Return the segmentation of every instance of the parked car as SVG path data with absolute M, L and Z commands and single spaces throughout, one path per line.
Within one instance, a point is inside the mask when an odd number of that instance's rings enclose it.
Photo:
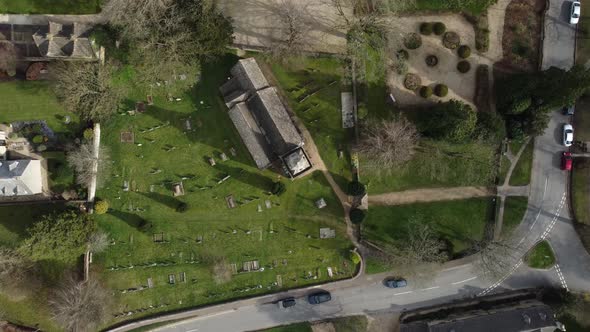
M 564 115 L 574 115 L 574 112 L 575 110 L 573 105 L 569 105 L 571 106 L 564 106 L 562 110 Z
M 407 286 L 407 282 L 405 279 L 401 278 L 389 278 L 384 280 L 384 285 L 389 288 L 400 288 L 405 287 Z
M 581 12 L 581 3 L 578 1 L 573 1 L 571 5 L 570 18 L 570 24 L 578 24 L 580 18 Z
M 563 129 L 563 142 L 564 146 L 569 147 L 573 144 L 573 129 L 572 125 L 568 124 L 564 124 Z
M 331 296 L 329 292 L 325 291 L 321 291 L 310 294 L 308 297 L 308 302 L 313 305 L 322 303 L 327 302 L 331 300 Z
M 572 168 L 573 160 L 571 152 L 566 152 L 568 151 L 562 153 L 562 161 L 561 166 L 563 170 L 570 171 Z
M 5 160 L 6 158 L 7 149 L 6 144 L 6 136 L 5 132 L 1 131 L 0 132 L 0 160 Z
M 293 297 L 289 297 L 281 299 L 277 302 L 279 307 L 279 308 L 284 309 L 294 306 L 295 306 L 296 302 L 295 298 Z

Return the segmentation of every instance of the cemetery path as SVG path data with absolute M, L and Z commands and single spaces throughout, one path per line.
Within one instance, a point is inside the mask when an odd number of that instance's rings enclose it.
M 369 203 L 373 205 L 398 205 L 425 202 L 429 202 L 466 199 L 471 198 L 492 196 L 496 195 L 496 188 L 492 187 L 454 187 L 450 188 L 434 188 L 410 190 L 373 195 L 369 195 Z

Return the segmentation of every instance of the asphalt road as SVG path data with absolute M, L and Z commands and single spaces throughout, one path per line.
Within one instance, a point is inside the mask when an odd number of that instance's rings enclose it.
M 540 240 L 547 239 L 555 250 L 558 264 L 550 270 L 531 270 L 520 261 L 501 279 L 489 282 L 477 277 L 469 263 L 441 270 L 428 284 L 416 285 L 410 279 L 408 287 L 397 290 L 387 289 L 381 284 L 386 275 L 362 276 L 355 280 L 334 283 L 320 288 L 331 291 L 333 300 L 327 303 L 313 306 L 306 303 L 306 296 L 313 290 L 299 290 L 221 305 L 168 316 L 169 319 L 192 318 L 157 329 L 166 332 L 249 331 L 302 321 L 310 321 L 369 312 L 397 312 L 505 290 L 550 285 L 577 291 L 590 290 L 590 255 L 585 251 L 573 226 L 568 203 L 568 174 L 560 169 L 560 154 L 566 149 L 561 143 L 562 124 L 571 121 L 556 110 L 553 114 L 548 128 L 543 135 L 535 139 L 535 145 L 529 206 L 522 223 L 514 234 L 516 240 L 521 246 L 520 255 L 524 255 L 526 251 Z M 554 66 L 569 69 L 573 64 L 575 29 L 566 22 L 570 1 L 552 0 L 545 24 L 544 58 L 542 68 Z M 297 298 L 297 305 L 287 310 L 279 309 L 273 302 L 288 294 Z M 139 326 L 133 323 L 115 331 L 126 331 Z M 157 322 L 158 318 L 141 322 L 141 325 Z

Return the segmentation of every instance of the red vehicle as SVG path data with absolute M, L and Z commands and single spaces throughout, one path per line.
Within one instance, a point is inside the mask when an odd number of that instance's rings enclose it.
M 572 168 L 573 159 L 571 153 L 572 152 L 563 152 L 562 157 L 562 169 L 565 170 L 570 171 Z

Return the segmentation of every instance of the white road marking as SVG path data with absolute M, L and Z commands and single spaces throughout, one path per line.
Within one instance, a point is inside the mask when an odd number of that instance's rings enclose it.
M 465 265 L 454 266 L 456 267 L 447 268 L 440 271 L 448 271 L 464 268 L 470 267 L 470 265 L 468 264 L 463 264 Z
M 186 332 L 196 332 L 200 329 L 193 329 L 185 331 Z
M 434 286 L 432 287 L 427 288 L 423 289 L 420 289 L 420 291 L 426 291 L 434 289 L 440 288 L 440 286 Z
M 562 273 L 560 268 L 558 264 L 556 264 L 555 267 L 557 273 L 563 288 L 566 289 L 567 292 L 569 292 L 569 288 L 568 287 L 564 276 Z
M 461 281 L 451 283 L 454 285 L 460 284 L 466 282 L 476 279 L 478 277 L 471 277 L 473 278 L 469 278 Z
M 407 294 L 413 293 L 413 291 L 407 291 L 405 292 L 393 294 L 395 296 Z

